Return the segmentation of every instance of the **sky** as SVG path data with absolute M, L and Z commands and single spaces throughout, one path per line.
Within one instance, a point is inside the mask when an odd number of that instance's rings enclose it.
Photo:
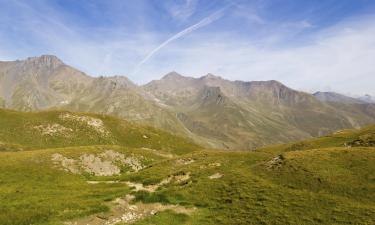
M 172 71 L 188 76 L 198 77 L 211 73 L 230 80 L 277 80 L 294 89 L 310 92 L 321 91 L 333 91 L 351 95 L 375 94 L 375 1 L 369 0 L 128 0 L 0 0 L 0 61 L 13 60 L 46 54 L 56 55 L 66 63 L 92 76 L 100 76 L 125 75 L 137 84 L 143 84 L 155 79 L 159 79 L 165 74 Z

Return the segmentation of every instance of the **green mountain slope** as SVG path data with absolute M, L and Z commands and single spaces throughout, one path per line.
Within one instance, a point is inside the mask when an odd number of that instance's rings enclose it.
M 191 151 L 199 147 L 188 140 L 148 126 L 139 125 L 110 116 L 92 114 L 74 113 L 66 111 L 52 111 L 33 113 L 27 113 L 5 110 L 0 110 L 0 141 L 5 143 L 26 146 L 33 149 L 78 146 L 105 145 L 118 145 L 130 147 L 146 148 L 169 151 L 173 150 L 176 154 Z
M 289 144 L 268 147 L 251 152 L 204 150 L 185 139 L 154 129 L 107 116 L 56 111 L 36 113 L 26 113 L 2 110 L 0 114 L 0 147 L 5 146 L 0 152 L 0 224 L 200 224 L 373 224 L 375 220 L 374 187 L 375 127 L 371 126 L 360 130 L 344 130 L 328 136 Z
M 273 154 L 281 153 L 291 151 L 308 150 L 325 148 L 340 147 L 345 147 L 349 148 L 354 147 L 375 147 L 374 143 L 375 137 L 375 126 L 373 125 L 358 129 L 352 129 L 340 130 L 330 135 L 325 136 L 317 138 L 309 139 L 302 141 L 285 144 L 264 147 L 257 150 L 263 152 L 269 152 Z

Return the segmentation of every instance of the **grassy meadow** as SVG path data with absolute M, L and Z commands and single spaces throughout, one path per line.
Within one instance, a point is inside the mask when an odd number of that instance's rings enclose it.
M 375 224 L 375 148 L 372 143 L 375 132 L 374 126 L 358 130 L 345 130 L 329 136 L 283 145 L 271 146 L 249 152 L 206 150 L 188 140 L 150 127 L 137 125 L 112 117 L 90 114 L 81 114 L 55 111 L 36 113 L 23 113 L 12 111 L 0 110 L 0 224 L 79 224 L 83 218 L 108 218 L 113 212 L 112 202 L 127 195 L 135 196 L 130 204 L 143 204 L 147 206 L 156 203 L 160 203 L 165 206 L 179 206 L 195 210 L 191 213 L 184 213 L 177 210 L 162 210 L 152 215 L 142 216 L 130 223 L 139 225 L 152 224 L 184 224 L 188 225 L 225 224 Z M 72 170 L 68 170 L 72 163 L 83 162 L 82 156 L 89 155 L 97 156 L 108 150 L 138 159 L 143 165 L 142 169 L 135 171 L 128 166 L 118 165 L 121 172 L 108 176 L 97 176 L 84 170 L 76 173 Z M 127 181 L 149 187 L 159 185 L 154 191 L 140 190 L 129 186 Z M 52 159 L 56 153 L 66 157 L 64 162 L 56 162 Z M 68 120 L 60 116 L 66 113 L 72 114 Z M 115 224 L 127 224 L 123 220 Z M 173 179 L 186 176 L 179 181 Z M 164 182 L 167 178 L 171 178 L 168 182 Z

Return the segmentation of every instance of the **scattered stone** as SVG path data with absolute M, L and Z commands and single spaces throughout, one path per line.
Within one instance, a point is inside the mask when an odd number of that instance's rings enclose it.
M 171 176 L 172 180 L 175 180 L 175 183 L 182 183 L 190 179 L 190 172 L 184 173 L 186 172 L 181 172 L 179 173 Z
M 215 163 L 211 163 L 207 166 L 212 167 L 220 167 L 221 165 L 221 163 L 217 162 L 213 162 Z
M 191 158 L 186 158 L 188 159 L 178 159 L 176 160 L 176 164 L 183 165 L 187 165 L 191 164 L 195 162 L 195 160 Z
M 60 164 L 62 164 L 61 165 L 65 171 L 70 172 L 75 174 L 79 174 L 80 172 L 79 166 L 76 164 L 76 160 L 67 158 L 62 155 L 58 153 L 56 153 L 52 155 L 52 161 L 53 161 L 55 165 Z
M 281 168 L 284 163 L 285 158 L 282 154 L 280 155 L 279 155 L 271 160 L 267 163 L 267 167 L 270 169 L 279 168 Z
M 89 127 L 93 129 L 97 132 L 105 136 L 109 136 L 110 134 L 110 132 L 106 129 L 102 120 L 97 118 L 86 116 L 81 116 L 75 115 L 68 113 L 63 113 L 65 114 L 60 114 L 59 118 L 64 121 L 75 121 L 88 126 Z
M 108 176 L 117 175 L 121 173 L 120 168 L 111 161 L 103 160 L 101 160 L 103 159 L 92 154 L 85 154 L 79 157 L 81 166 L 85 172 L 92 174 L 96 176 Z
M 216 173 L 214 174 L 210 176 L 209 175 L 209 179 L 218 179 L 222 177 L 223 175 L 219 173 Z
M 352 147 L 374 147 L 375 145 L 375 133 L 370 133 L 372 134 L 367 134 L 359 136 L 358 139 L 354 140 L 350 142 L 345 143 L 344 146 L 349 148 Z
M 113 161 L 118 161 L 122 164 L 129 166 L 133 170 L 136 172 L 144 168 L 143 164 L 133 155 L 128 157 L 125 157 L 125 155 L 114 151 L 112 150 L 108 150 L 98 155 L 102 158 L 107 159 Z M 139 156 L 142 158 L 143 158 L 143 156 Z
M 52 161 L 56 164 L 60 164 L 64 170 L 76 174 L 81 174 L 84 172 L 92 174 L 96 176 L 111 176 L 120 174 L 121 172 L 120 166 L 124 165 L 129 166 L 132 170 L 136 172 L 145 167 L 142 164 L 137 158 L 133 156 L 125 157 L 125 155 L 121 153 L 116 152 L 112 150 L 108 150 L 104 152 L 97 155 L 91 154 L 85 154 L 81 155 L 78 159 L 73 159 L 67 158 L 60 154 L 56 153 L 52 155 Z
M 67 128 L 59 124 L 55 123 L 53 124 L 49 124 L 36 126 L 32 127 L 37 130 L 44 136 L 62 136 L 67 135 L 72 132 L 73 132 L 73 129 L 69 128 Z

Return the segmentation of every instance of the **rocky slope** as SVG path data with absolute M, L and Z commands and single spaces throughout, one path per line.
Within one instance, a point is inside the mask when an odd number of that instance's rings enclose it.
M 107 77 L 91 77 L 65 64 L 61 60 L 54 56 L 45 55 L 11 62 L 0 62 L 0 107 L 25 111 L 33 111 L 49 109 L 65 109 L 75 111 L 91 112 L 114 115 L 130 120 L 148 124 L 193 139 L 197 142 L 209 147 L 231 149 L 250 149 L 270 143 L 279 143 L 311 137 L 324 135 L 337 129 L 358 127 L 371 123 L 375 123 L 375 105 L 370 103 L 335 94 L 322 93 L 314 95 L 293 90 L 277 81 L 230 81 L 211 74 L 198 78 L 185 77 L 175 72 L 169 73 L 159 80 L 154 81 L 142 86 L 136 85 L 123 76 Z
M 226 80 L 220 77 L 209 74 L 197 79 L 183 76 L 174 72 L 166 75 L 161 80 L 153 81 L 142 87 L 148 92 L 156 97 L 159 101 L 172 107 L 178 112 L 179 118 L 189 130 L 200 135 L 208 135 L 212 142 L 222 148 L 243 148 L 247 149 L 270 143 L 284 142 L 297 139 L 324 135 L 334 130 L 349 127 L 357 127 L 374 122 L 373 105 L 354 99 L 336 94 L 336 95 L 324 98 L 319 95 L 314 96 L 306 93 L 293 90 L 276 81 L 254 81 L 250 82 Z M 334 97 L 340 99 L 333 102 Z

